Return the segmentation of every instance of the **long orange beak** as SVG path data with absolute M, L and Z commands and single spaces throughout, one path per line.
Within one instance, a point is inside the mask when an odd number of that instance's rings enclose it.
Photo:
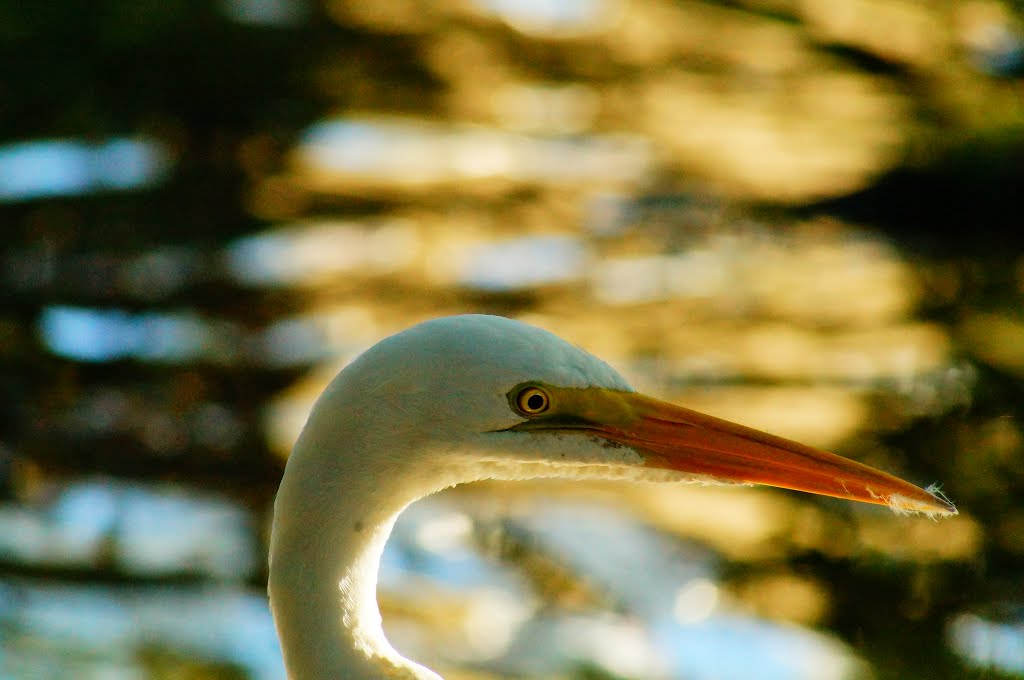
M 869 503 L 887 505 L 896 511 L 946 515 L 958 514 L 954 505 L 934 492 L 923 489 L 889 474 L 835 454 L 639 394 L 591 388 L 581 389 L 552 388 L 553 413 L 522 425 L 588 431 L 614 442 L 628 446 L 644 455 L 647 466 L 732 482 L 761 484 Z

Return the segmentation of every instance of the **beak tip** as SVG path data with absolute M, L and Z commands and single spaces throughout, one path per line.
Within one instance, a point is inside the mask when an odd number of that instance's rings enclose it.
M 938 511 L 941 515 L 950 516 L 955 516 L 959 514 L 958 510 L 955 505 L 941 490 L 939 484 L 933 484 L 928 486 L 925 490 L 934 500 L 936 505 L 940 507 Z
M 954 504 L 941 491 L 938 486 L 933 484 L 924 490 L 926 497 L 920 497 L 913 498 L 899 494 L 892 494 L 886 499 L 886 504 L 895 512 L 899 514 L 924 514 L 932 518 L 957 516 L 959 512 Z

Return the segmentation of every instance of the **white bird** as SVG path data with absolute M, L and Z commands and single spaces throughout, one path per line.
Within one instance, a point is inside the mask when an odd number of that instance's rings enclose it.
M 647 481 L 713 481 L 763 484 L 890 506 L 897 510 L 942 515 L 956 514 L 954 506 L 939 495 L 845 458 L 638 394 L 607 363 L 543 330 L 502 317 L 468 315 L 429 320 L 379 342 L 343 369 L 319 397 L 287 463 L 275 504 L 270 553 L 269 596 L 287 670 L 291 680 L 441 680 L 434 672 L 401 656 L 384 638 L 376 597 L 377 572 L 383 548 L 398 514 L 413 501 L 449 486 L 487 478 L 510 480 L 545 477 Z

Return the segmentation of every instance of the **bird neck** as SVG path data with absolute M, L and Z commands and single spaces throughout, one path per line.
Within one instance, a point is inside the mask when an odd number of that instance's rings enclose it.
M 270 600 L 288 674 L 292 680 L 441 680 L 435 673 L 402 657 L 388 642 L 383 634 L 376 596 L 377 575 L 381 554 L 398 514 L 413 501 L 446 485 L 430 483 L 429 476 L 404 474 L 399 470 L 388 470 L 381 454 L 360 444 L 358 436 L 348 438 L 346 451 L 337 451 L 337 441 L 327 441 L 320 435 L 326 428 L 307 427 L 290 457 L 277 497 L 271 543 L 269 588 Z M 373 470 L 359 469 L 362 462 L 373 464 Z

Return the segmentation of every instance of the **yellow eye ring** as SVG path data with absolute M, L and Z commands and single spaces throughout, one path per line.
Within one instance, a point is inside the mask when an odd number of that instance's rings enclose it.
M 530 386 L 522 390 L 516 397 L 516 405 L 519 411 L 524 415 L 530 416 L 542 414 L 550 408 L 550 396 L 543 390 L 534 386 Z

